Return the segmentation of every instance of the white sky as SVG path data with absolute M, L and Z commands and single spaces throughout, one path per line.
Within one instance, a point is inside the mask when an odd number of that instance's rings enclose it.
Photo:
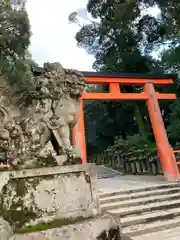
M 27 0 L 26 6 L 29 16 L 31 27 L 32 34 L 31 41 L 30 51 L 34 60 L 41 66 L 42 66 L 44 62 L 59 62 L 66 68 L 74 68 L 78 70 L 85 71 L 92 71 L 92 65 L 94 61 L 94 57 L 87 54 L 85 50 L 77 47 L 77 44 L 75 39 L 75 35 L 80 28 L 74 24 L 69 24 L 68 18 L 69 14 L 79 9 L 85 8 L 88 0 Z M 149 9 L 149 11 L 155 15 L 159 12 L 157 8 Z
M 41 66 L 42 66 L 44 62 L 59 62 L 66 68 L 74 68 L 78 70 L 85 71 L 91 71 L 94 60 L 93 56 L 89 56 L 83 49 L 78 48 L 75 39 L 75 35 L 79 28 L 73 24 L 69 24 L 68 19 L 69 14 L 76 10 L 80 8 L 85 8 L 88 0 L 64 0 L 66 1 L 58 0 L 27 0 L 27 4 L 26 7 L 29 15 L 32 33 L 30 51 L 34 60 Z

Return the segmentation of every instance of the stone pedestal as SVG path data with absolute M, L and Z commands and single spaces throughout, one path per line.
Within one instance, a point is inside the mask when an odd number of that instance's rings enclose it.
M 0 208 L 1 216 L 7 221 L 14 226 L 15 230 L 17 231 L 37 225 L 54 222 L 57 226 L 66 224 L 79 219 L 88 218 L 100 214 L 99 201 L 96 192 L 96 173 L 93 165 L 74 165 L 70 166 L 50 168 L 31 169 L 7 172 L 0 173 L 1 175 L 1 197 Z
M 14 171 L 0 172 L 0 211 L 2 218 L 12 226 L 14 231 L 14 235 L 9 231 L 8 237 L 2 240 L 40 240 L 73 239 L 71 240 L 119 239 L 113 237 L 119 234 L 118 224 L 110 215 L 102 216 L 99 203 L 99 199 L 96 190 L 96 178 L 97 180 L 95 165 L 93 164 L 88 164 L 84 165 L 80 165 L 63 166 L 51 168 L 30 169 Z M 107 237 L 112 235 L 112 239 Z

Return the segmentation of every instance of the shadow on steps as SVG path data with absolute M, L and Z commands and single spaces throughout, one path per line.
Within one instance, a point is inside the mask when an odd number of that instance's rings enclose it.
M 110 229 L 107 231 L 103 231 L 97 238 L 97 240 L 133 240 L 130 237 L 126 236 L 120 234 L 120 230 L 118 226 L 117 228 Z

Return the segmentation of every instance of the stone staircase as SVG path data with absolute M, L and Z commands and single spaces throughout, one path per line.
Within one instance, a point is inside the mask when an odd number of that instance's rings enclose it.
M 100 202 L 102 210 L 110 213 L 120 218 L 121 226 L 123 234 L 130 237 L 141 236 L 145 234 L 156 232 L 166 229 L 175 228 L 180 225 L 180 183 L 170 183 L 166 184 L 156 185 L 153 186 L 136 189 L 127 190 L 111 193 L 100 194 Z

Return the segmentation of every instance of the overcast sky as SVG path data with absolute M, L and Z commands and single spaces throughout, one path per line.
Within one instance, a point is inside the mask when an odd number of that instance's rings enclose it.
M 84 49 L 78 48 L 75 39 L 75 34 L 80 28 L 74 24 L 69 24 L 68 19 L 69 14 L 77 10 L 81 11 L 81 16 L 86 17 L 80 9 L 85 8 L 88 0 L 27 0 L 27 4 L 26 6 L 29 16 L 31 27 L 32 34 L 31 41 L 30 51 L 34 60 L 41 66 L 42 66 L 44 62 L 59 62 L 66 68 L 74 68 L 78 70 L 85 71 L 91 71 L 94 60 L 93 56 L 89 56 Z M 158 12 L 158 8 L 154 8 L 149 11 L 155 16 Z
M 40 65 L 47 61 L 52 62 L 57 61 L 61 63 L 65 68 L 74 68 L 83 71 L 88 71 L 92 70 L 92 64 L 94 60 L 92 56 L 88 56 L 85 50 L 77 48 L 76 42 L 74 37 L 79 28 L 73 24 L 69 24 L 68 17 L 70 13 L 86 6 L 88 0 L 67 0 L 63 1 L 59 0 L 27 0 L 27 4 L 26 7 L 29 15 L 32 33 L 30 51 L 32 55 L 34 60 Z

